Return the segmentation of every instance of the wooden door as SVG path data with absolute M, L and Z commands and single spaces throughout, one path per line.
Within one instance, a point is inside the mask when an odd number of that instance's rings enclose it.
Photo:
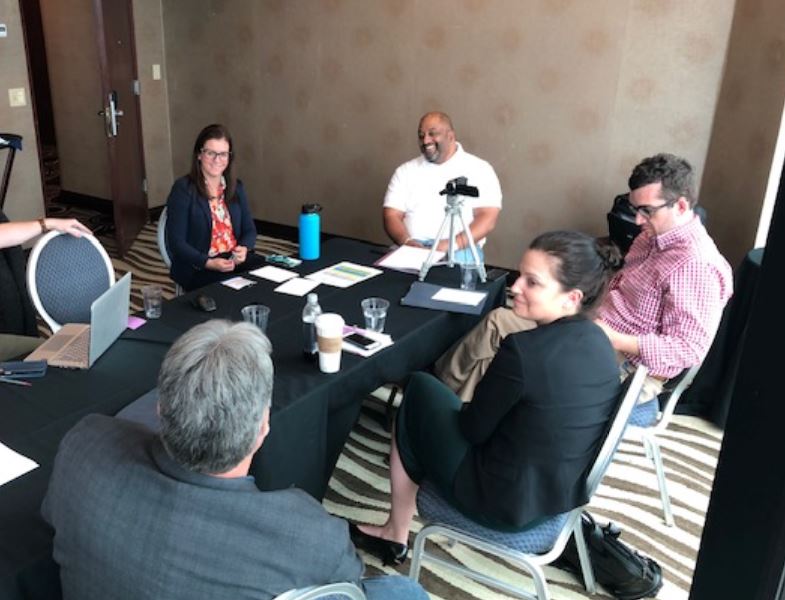
M 115 230 L 119 250 L 122 256 L 131 245 L 148 218 L 139 100 L 139 87 L 137 75 L 131 0 L 93 0 L 103 95 L 100 115 L 103 119 L 107 137 Z

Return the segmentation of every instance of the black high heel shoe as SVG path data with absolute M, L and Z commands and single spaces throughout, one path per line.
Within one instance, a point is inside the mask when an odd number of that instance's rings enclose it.
M 349 523 L 349 527 L 350 537 L 355 546 L 366 551 L 382 560 L 383 564 L 386 566 L 402 564 L 406 560 L 408 552 L 408 545 L 388 540 L 368 534 L 359 529 L 355 523 Z

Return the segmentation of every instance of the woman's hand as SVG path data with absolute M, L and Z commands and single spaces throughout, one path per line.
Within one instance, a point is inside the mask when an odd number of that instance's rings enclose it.
M 205 264 L 205 268 L 211 270 L 222 272 L 230 272 L 234 270 L 235 266 L 235 261 L 231 259 L 219 258 L 217 257 L 208 259 Z
M 241 245 L 237 245 L 232 252 L 232 260 L 237 264 L 241 264 L 246 261 L 248 249 Z

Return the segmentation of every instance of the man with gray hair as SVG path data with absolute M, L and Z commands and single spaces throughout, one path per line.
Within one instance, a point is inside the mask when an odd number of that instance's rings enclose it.
M 176 340 L 163 361 L 158 381 L 160 428 L 159 435 L 138 424 L 101 415 L 88 415 L 67 434 L 60 445 L 42 512 L 55 531 L 54 550 L 65 599 L 271 598 L 293 588 L 342 581 L 359 582 L 364 568 L 349 538 L 347 522 L 327 514 L 322 505 L 300 489 L 261 492 L 248 474 L 251 461 L 269 433 L 273 375 L 270 341 L 251 324 L 214 320 L 196 326 Z M 369 598 L 427 597 L 419 586 L 401 577 L 383 577 L 363 581 Z

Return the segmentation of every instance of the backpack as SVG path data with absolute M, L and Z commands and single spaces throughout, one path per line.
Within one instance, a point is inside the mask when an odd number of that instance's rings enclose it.
M 618 600 L 635 600 L 646 597 L 654 597 L 663 585 L 661 569 L 656 561 L 635 551 L 619 540 L 621 530 L 611 522 L 604 526 L 598 525 L 590 514 L 584 511 L 581 518 L 584 536 L 596 581 Z M 576 543 L 572 535 L 563 553 L 553 565 L 580 574 L 580 566 Z

